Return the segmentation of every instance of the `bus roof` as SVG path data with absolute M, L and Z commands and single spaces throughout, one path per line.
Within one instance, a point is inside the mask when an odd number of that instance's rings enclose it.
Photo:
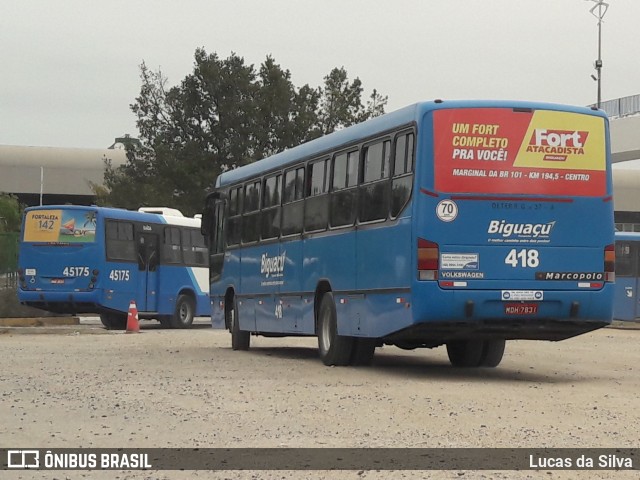
M 172 215 L 163 215 L 155 213 L 136 211 L 110 207 L 102 207 L 94 205 L 89 206 L 77 205 L 45 205 L 41 206 L 26 207 L 25 212 L 37 210 L 92 210 L 100 212 L 104 217 L 108 218 L 124 220 L 166 224 L 173 225 L 196 227 L 200 227 L 201 219 L 197 218 L 183 217 Z
M 450 101 L 435 100 L 416 103 L 356 125 L 337 131 L 258 161 L 223 173 L 218 178 L 214 187 L 218 188 L 237 183 L 272 170 L 277 170 L 305 158 L 309 158 L 340 147 L 349 145 L 371 136 L 419 121 L 427 112 L 440 109 L 465 108 L 513 108 L 542 109 L 572 112 L 600 116 L 607 120 L 606 114 L 602 111 L 589 108 L 550 103 L 519 101 L 462 100 Z
M 626 232 L 616 231 L 615 234 L 615 239 L 618 240 L 636 241 L 640 241 L 640 232 Z

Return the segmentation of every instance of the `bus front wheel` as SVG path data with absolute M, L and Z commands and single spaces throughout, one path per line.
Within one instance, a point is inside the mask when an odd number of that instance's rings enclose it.
M 192 297 L 188 295 L 182 294 L 177 298 L 174 315 L 171 319 L 172 328 L 189 328 L 193 322 L 195 314 L 195 303 Z
M 318 312 L 318 341 L 320 357 L 324 364 L 328 366 L 343 366 L 350 365 L 353 348 L 353 338 L 345 336 L 338 335 L 337 330 L 337 317 L 335 305 L 332 293 L 327 291 L 322 298 Z
M 234 297 L 233 301 L 232 308 L 228 310 L 228 323 L 232 338 L 232 350 L 248 350 L 250 346 L 250 332 L 240 330 L 239 324 L 237 300 Z

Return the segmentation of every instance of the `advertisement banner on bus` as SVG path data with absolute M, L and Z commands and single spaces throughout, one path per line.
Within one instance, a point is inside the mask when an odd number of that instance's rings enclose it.
M 96 219 L 96 212 L 91 210 L 75 210 L 47 209 L 45 210 L 35 210 L 27 212 L 25 216 L 24 241 L 29 242 L 56 243 L 87 243 L 95 241 Z
M 528 111 L 517 111 L 501 108 L 441 109 L 434 113 L 434 138 L 438 140 L 434 146 L 436 191 L 455 193 L 493 193 L 592 196 L 604 196 L 606 192 L 606 159 L 604 118 L 569 112 L 544 110 Z

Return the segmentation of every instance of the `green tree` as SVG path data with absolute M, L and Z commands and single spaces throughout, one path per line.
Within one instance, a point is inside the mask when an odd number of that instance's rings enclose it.
M 13 232 L 17 232 L 20 230 L 22 213 L 23 208 L 14 195 L 0 193 L 0 233 Z
M 361 102 L 362 88 L 359 78 L 350 83 L 344 68 L 333 70 L 325 79 L 325 88 L 312 88 L 308 84 L 296 89 L 291 80 L 291 73 L 283 68 L 269 55 L 258 69 L 246 64 L 243 58 L 233 53 L 224 60 L 215 53 L 209 54 L 203 49 L 196 49 L 193 71 L 178 84 L 168 89 L 166 77 L 159 71 L 151 71 L 144 62 L 140 67 L 141 90 L 131 108 L 137 119 L 137 124 L 143 145 L 127 144 L 127 164 L 116 168 L 108 164 L 105 175 L 105 189 L 96 192 L 100 204 L 130 208 L 165 205 L 177 208 L 190 215 L 201 211 L 205 195 L 221 172 L 255 161 L 333 131 L 383 113 L 386 99 L 374 91 L 366 107 Z
M 320 95 L 318 91 L 306 85 L 297 91 L 291 81 L 291 74 L 288 70 L 284 71 L 277 65 L 272 57 L 268 57 L 260 68 L 257 82 L 259 87 L 255 97 L 257 109 L 256 128 L 257 152 L 261 158 L 274 154 L 319 136 L 316 113 Z
M 359 77 L 350 83 L 346 70 L 342 67 L 333 69 L 324 79 L 324 86 L 321 91 L 320 109 L 318 113 L 318 123 L 320 130 L 324 135 L 383 114 L 388 98 L 382 96 L 374 89 L 366 106 L 362 102 L 363 87 Z

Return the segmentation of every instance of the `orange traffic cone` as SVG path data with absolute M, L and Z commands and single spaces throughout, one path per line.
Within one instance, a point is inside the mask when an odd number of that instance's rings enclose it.
M 138 318 L 138 313 L 135 301 L 133 299 L 130 303 L 128 311 L 126 330 L 126 333 L 139 333 L 140 331 L 139 323 Z

